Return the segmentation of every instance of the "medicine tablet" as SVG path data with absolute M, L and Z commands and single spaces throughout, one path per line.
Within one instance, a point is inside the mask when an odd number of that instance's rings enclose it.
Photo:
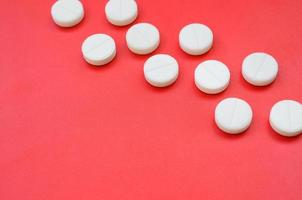
M 78 0 L 59 0 L 54 3 L 51 9 L 51 14 L 53 19 L 56 24 L 62 27 L 71 27 L 76 25 L 81 22 L 84 16 L 84 9 L 82 3 Z
M 195 71 L 195 85 L 202 91 L 208 94 L 216 94 L 221 92 L 225 90 L 229 84 L 230 80 L 230 72 L 227 66 L 221 62 L 220 61 L 212 60 L 208 60 L 198 65 L 198 66 Z
M 178 76 L 179 69 L 177 61 L 172 57 L 168 55 L 164 54 L 159 54 L 151 57 L 145 62 L 144 67 L 144 74 L 147 81 L 148 82 L 152 85 L 156 87 L 165 87 L 170 85 L 176 81 Z
M 116 53 L 116 48 L 114 40 L 109 36 L 105 34 L 95 34 L 90 36 L 83 42 L 82 47 L 82 52 L 85 60 L 89 63 L 97 66 L 104 65 L 110 62 L 115 57 Z
M 278 102 L 272 107 L 270 114 L 270 118 L 269 119 L 271 127 L 279 134 L 283 136 L 290 137 L 296 136 L 302 133 L 302 105 L 298 102 L 291 100 L 283 100 Z
M 140 23 L 134 25 L 127 31 L 126 35 L 126 39 L 128 47 L 132 52 L 138 54 L 143 55 L 148 54 L 152 52 L 158 48 L 160 41 L 160 36 L 159 32 L 157 28 L 151 24 L 147 23 Z
M 238 98 L 228 98 L 223 100 L 216 106 L 215 113 L 215 121 L 218 127 L 223 131 L 227 133 L 234 134 L 238 134 L 244 132 L 250 125 L 252 121 L 253 113 L 251 108 L 249 104 L 243 100 Z
M 265 86 L 270 84 L 276 79 L 278 71 L 278 63 L 270 54 L 258 52 L 256 53 L 251 54 L 244 59 L 242 66 L 242 74 L 245 80 L 251 84 L 257 86 Z
M 182 50 L 187 53 L 191 55 L 201 55 L 207 52 L 211 49 L 213 42 L 213 34 L 211 30 L 208 26 L 202 24 L 194 23 L 186 26 L 180 31 L 179 38 L 179 43 Z
M 109 0 L 106 5 L 105 9 L 105 13 L 108 21 L 112 24 L 118 26 L 124 26 L 130 24 L 137 18 L 138 12 L 137 4 L 135 0 Z

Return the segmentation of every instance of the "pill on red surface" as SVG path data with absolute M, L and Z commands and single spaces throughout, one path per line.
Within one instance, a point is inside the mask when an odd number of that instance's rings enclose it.
M 176 81 L 178 77 L 179 68 L 177 62 L 174 58 L 169 55 L 163 54 L 159 54 L 151 57 L 145 62 L 144 67 L 144 74 L 147 81 L 148 82 L 152 85 L 156 87 L 165 87 L 170 85 Z
M 78 0 L 59 0 L 54 3 L 51 9 L 51 14 L 54 21 L 58 26 L 65 27 L 71 27 L 76 25 L 81 22 L 84 17 L 84 9 L 82 3 Z
M 148 54 L 154 51 L 158 48 L 160 41 L 160 34 L 158 30 L 154 25 L 147 23 L 140 23 L 134 25 L 127 31 L 126 36 L 126 41 L 129 49 L 134 53 L 143 55 Z
M 266 53 L 258 52 L 257 53 L 253 53 L 246 57 L 243 62 L 242 67 L 242 74 L 245 80 L 251 84 L 257 86 L 265 86 L 270 84 L 276 79 L 278 72 L 278 64 L 276 60 L 270 55 Z
M 207 52 L 211 49 L 213 42 L 213 35 L 212 31 L 208 26 L 201 24 L 197 23 L 193 23 L 193 24 L 186 25 L 180 32 L 179 37 L 179 44 L 182 50 L 188 54 L 193 55 L 201 55 Z
M 219 61 L 213 60 L 209 60 L 199 64 L 195 71 L 195 85 L 202 91 L 208 94 L 216 94 L 221 92 L 225 90 L 229 84 L 230 80 L 230 73 L 228 67 L 223 63 Z
M 271 108 L 270 115 L 269 119 L 271 127 L 279 134 L 283 136 L 290 137 L 296 136 L 302 133 L 302 106 L 299 102 L 291 100 L 283 100 L 278 102 Z
M 84 59 L 90 64 L 98 66 L 104 65 L 112 61 L 116 54 L 116 46 L 114 41 L 113 38 L 108 35 L 104 34 L 95 34 L 90 36 L 83 42 L 82 47 L 82 51 Z
M 249 104 L 245 101 L 241 99 L 237 98 L 228 98 L 223 100 L 216 106 L 215 113 L 215 121 L 218 127 L 223 131 L 227 133 L 234 134 L 238 134 L 243 132 L 247 129 L 248 129 L 252 121 L 253 115 L 252 109 L 251 108 Z
M 124 26 L 130 24 L 137 18 L 138 12 L 138 8 L 137 4 L 135 0 L 111 0 L 107 2 L 105 9 L 105 13 L 108 21 L 112 24 L 118 26 Z

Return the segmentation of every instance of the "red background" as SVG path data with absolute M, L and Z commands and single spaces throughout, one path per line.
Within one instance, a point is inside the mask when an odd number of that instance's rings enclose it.
M 269 111 L 273 104 L 282 99 L 293 99 L 302 102 L 302 61 L 301 57 L 302 45 L 302 2 L 298 0 L 283 1 L 279 0 L 137 0 L 139 7 L 139 17 L 136 22 L 149 22 L 158 27 L 161 33 L 161 46 L 155 53 L 167 53 L 175 57 L 180 65 L 180 75 L 178 81 L 170 87 L 163 89 L 154 88 L 144 81 L 143 65 L 148 56 L 136 56 L 128 50 L 125 43 L 125 33 L 129 27 L 114 27 L 106 21 L 104 13 L 105 0 L 91 0 L 83 1 L 86 13 L 84 21 L 78 26 L 68 29 L 59 28 L 52 21 L 49 11 L 54 0 L 1 0 L 0 13 L 0 37 L 1 43 L 0 68 L 0 200 L 7 200 L 150 200 L 238 200 L 298 200 L 302 199 L 302 137 L 284 138 L 273 132 L 268 123 Z M 245 99 L 252 106 L 254 113 L 253 123 L 248 131 L 238 136 L 231 136 L 218 130 L 213 120 L 215 105 L 224 98 L 233 96 Z M 272 54 L 280 63 L 280 73 L 276 81 L 268 87 L 256 88 L 246 83 L 241 76 L 241 64 L 245 56 L 255 51 L 263 51 Z M 212 96 L 201 93 L 193 83 L 194 68 L 206 59 L 217 59 L 229 66 L 231 73 L 231 84 L 224 93 Z M 197 57 L 188 56 L 178 48 L 178 33 L 183 26 L 193 22 L 201 22 L 211 27 L 214 33 L 214 47 L 208 54 Z M 83 60 L 80 49 L 82 41 L 89 35 L 100 32 L 109 34 L 116 40 L 118 53 L 116 59 L 107 66 L 98 68 L 89 65 Z

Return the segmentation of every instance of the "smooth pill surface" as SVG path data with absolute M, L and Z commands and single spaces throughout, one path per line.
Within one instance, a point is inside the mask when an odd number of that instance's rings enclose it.
M 143 55 L 148 54 L 152 52 L 158 48 L 160 41 L 160 36 L 159 32 L 157 28 L 151 24 L 147 23 L 141 23 L 133 25 L 127 32 L 126 35 L 126 41 L 129 49 L 134 53 Z
M 114 40 L 109 36 L 105 34 L 95 34 L 90 36 L 83 42 L 82 47 L 82 52 L 85 60 L 89 63 L 97 66 L 104 65 L 110 62 L 115 57 L 116 53 L 116 48 Z
M 58 26 L 65 27 L 71 27 L 76 25 L 81 22 L 84 16 L 84 9 L 82 3 L 78 0 L 59 0 L 54 3 L 51 9 L 51 14 L 54 21 Z
M 283 100 L 278 102 L 273 106 L 271 110 L 269 119 L 271 127 L 278 133 L 283 136 L 290 137 L 296 136 L 302 133 L 302 105 L 298 102 L 291 100 Z
M 221 92 L 225 90 L 229 84 L 230 80 L 230 72 L 227 66 L 223 63 L 219 61 L 213 60 L 208 60 L 198 65 L 198 66 L 195 70 L 195 85 L 202 91 L 208 94 L 216 94 Z
M 257 86 L 265 86 L 270 84 L 276 79 L 278 72 L 278 64 L 276 60 L 270 55 L 266 53 L 259 52 L 251 54 L 244 59 L 242 66 L 242 74 L 245 80 L 251 84 Z
M 211 49 L 213 42 L 213 34 L 211 30 L 208 26 L 202 24 L 194 23 L 186 26 L 180 31 L 179 38 L 179 44 L 182 50 L 187 53 L 191 55 L 201 55 L 207 52 Z
M 245 101 L 241 99 L 237 98 L 228 98 L 223 100 L 216 106 L 215 113 L 215 121 L 218 127 L 223 131 L 227 133 L 234 134 L 238 134 L 244 132 L 250 125 L 252 121 L 253 113 L 251 108 L 249 104 Z
M 159 54 L 151 57 L 145 62 L 144 67 L 144 75 L 146 80 L 152 85 L 156 87 L 165 87 L 170 85 L 176 81 L 178 76 L 179 70 L 178 64 L 176 60 L 172 57 L 168 55 L 164 54 Z
M 105 13 L 108 21 L 112 24 L 118 26 L 124 26 L 132 23 L 137 17 L 138 13 L 138 9 L 137 4 L 135 0 L 109 0 L 106 5 L 105 9 Z

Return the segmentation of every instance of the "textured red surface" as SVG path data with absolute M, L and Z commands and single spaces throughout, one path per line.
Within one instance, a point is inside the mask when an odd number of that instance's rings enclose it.
M 154 0 L 137 0 L 140 10 L 137 22 L 151 22 L 160 29 L 162 42 L 156 53 L 169 53 L 180 62 L 180 77 L 174 85 L 165 89 L 152 88 L 143 78 L 143 63 L 149 57 L 133 55 L 126 47 L 124 37 L 128 27 L 120 28 L 109 25 L 104 16 L 105 0 L 84 0 L 86 16 L 83 22 L 75 28 L 63 29 L 53 24 L 50 15 L 50 7 L 54 1 L 28 0 L 2 0 L 0 8 L 0 37 L 1 43 L 0 68 L 0 200 L 7 200 L 143 200 L 243 200 L 298 200 L 302 199 L 302 137 L 289 139 L 279 136 L 272 131 L 268 122 L 269 111 L 273 104 L 279 100 L 288 98 L 302 101 L 302 41 L 302 2 L 298 0 L 285 1 L 277 0 L 176 0 L 172 1 Z M 219 131 L 213 120 L 213 114 L 216 104 L 224 98 L 236 96 L 247 100 L 253 108 L 254 114 L 253 124 L 248 131 L 239 136 L 230 136 Z M 264 51 L 272 54 L 280 63 L 280 73 L 276 81 L 270 87 L 256 88 L 246 83 L 241 76 L 241 63 L 245 56 L 254 51 Z M 219 95 L 209 96 L 198 91 L 193 82 L 193 73 L 196 65 L 207 59 L 218 59 L 229 66 L 231 73 L 231 83 L 227 91 Z M 192 22 L 201 22 L 211 27 L 214 33 L 214 47 L 207 55 L 191 58 L 178 48 L 178 33 L 183 26 Z M 116 59 L 106 67 L 96 68 L 88 65 L 82 58 L 80 48 L 82 42 L 87 36 L 100 32 L 108 33 L 116 40 L 118 51 Z

